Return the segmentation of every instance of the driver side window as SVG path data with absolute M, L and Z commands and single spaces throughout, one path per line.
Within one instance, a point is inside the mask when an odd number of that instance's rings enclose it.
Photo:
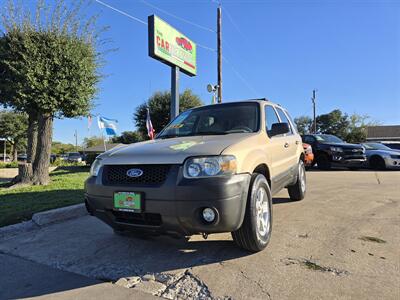
M 272 106 L 268 105 L 265 106 L 266 130 L 269 137 L 272 128 L 272 124 L 276 123 L 280 123 L 274 108 Z

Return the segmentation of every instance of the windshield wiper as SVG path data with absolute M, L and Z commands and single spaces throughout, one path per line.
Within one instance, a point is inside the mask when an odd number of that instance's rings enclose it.
M 189 135 L 195 136 L 208 135 L 225 135 L 229 133 L 227 132 L 221 132 L 209 131 L 205 131 L 203 132 L 197 132 Z

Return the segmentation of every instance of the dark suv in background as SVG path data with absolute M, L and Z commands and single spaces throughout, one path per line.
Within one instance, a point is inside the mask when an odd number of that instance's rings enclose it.
M 333 135 L 325 134 L 311 134 L 302 136 L 303 142 L 311 145 L 315 156 L 314 163 L 316 163 L 319 169 L 326 170 L 330 169 L 332 167 L 347 167 L 351 169 L 357 169 L 362 167 L 365 165 L 366 161 L 365 149 L 361 145 L 355 144 L 350 144 Z

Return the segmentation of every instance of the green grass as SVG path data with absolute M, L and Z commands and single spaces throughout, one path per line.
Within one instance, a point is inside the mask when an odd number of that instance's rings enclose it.
M 0 227 L 20 222 L 26 220 L 30 220 L 34 213 L 47 210 L 67 206 L 84 202 L 84 181 L 89 176 L 88 167 L 62 167 L 54 171 L 50 174 L 51 182 L 48 186 L 35 186 L 23 187 L 12 189 L 7 189 L 4 183 L 0 185 Z

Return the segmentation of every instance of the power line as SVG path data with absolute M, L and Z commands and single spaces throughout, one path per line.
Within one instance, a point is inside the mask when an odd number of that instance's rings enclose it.
M 127 13 L 120 10 L 99 0 L 94 0 L 98 3 L 121 14 L 134 20 L 147 26 L 148 25 L 147 22 L 144 21 Z
M 249 83 L 235 68 L 232 63 L 229 62 L 226 58 L 227 57 L 222 56 L 222 58 L 225 62 L 229 64 L 232 70 L 235 74 L 245 85 L 253 94 L 255 97 L 259 97 L 260 95 Z
M 106 7 L 123 15 L 138 22 L 147 26 L 148 24 L 148 23 L 140 19 L 125 12 L 110 5 L 99 0 L 94 0 L 98 3 Z M 210 47 L 197 43 L 196 44 L 197 46 L 204 49 L 212 52 L 216 52 L 216 50 Z
M 234 19 L 227 9 L 226 7 L 221 5 L 222 8 L 228 17 L 228 18 L 239 34 L 247 40 L 247 38 L 241 30 L 240 28 L 234 20 Z
M 158 7 L 144 0 L 141 0 L 142 3 L 159 11 L 163 13 L 179 20 L 187 23 L 191 25 L 209 32 L 216 33 L 216 31 L 212 29 L 199 24 L 193 22 L 184 18 L 178 16 L 165 10 Z

